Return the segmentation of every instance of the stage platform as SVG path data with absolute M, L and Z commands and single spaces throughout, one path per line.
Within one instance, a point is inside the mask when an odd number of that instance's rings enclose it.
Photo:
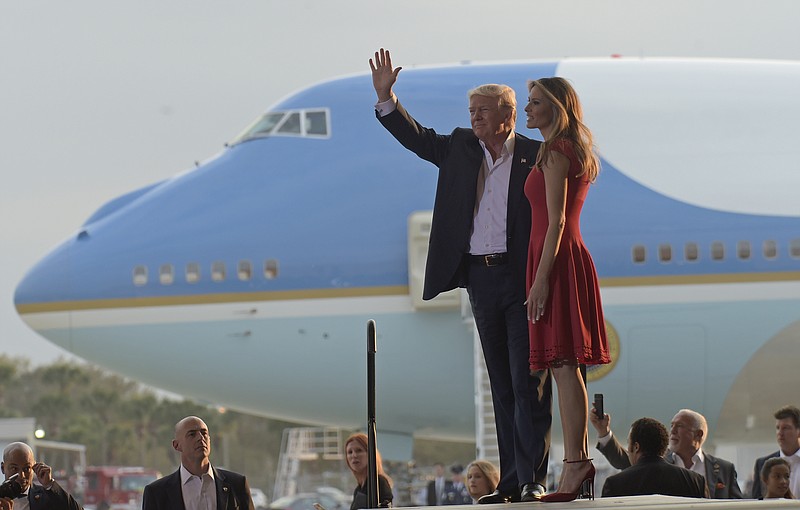
M 800 500 L 775 499 L 763 500 L 698 499 L 656 495 L 644 496 L 611 497 L 592 500 L 580 500 L 564 503 L 520 503 L 485 505 L 458 505 L 448 506 L 448 510 L 475 510 L 479 508 L 483 510 L 553 510 L 614 509 L 639 510 L 700 509 L 704 510 L 723 509 L 743 510 L 750 509 L 776 509 L 793 508 L 800 509 Z M 416 507 L 420 508 L 432 508 L 430 507 Z

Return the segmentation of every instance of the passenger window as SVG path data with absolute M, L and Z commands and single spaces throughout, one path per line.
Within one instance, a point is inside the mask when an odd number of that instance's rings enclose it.
M 269 259 L 265 261 L 264 268 L 264 275 L 266 279 L 273 279 L 277 277 L 278 273 L 278 261 L 275 259 Z
M 751 246 L 749 241 L 739 241 L 737 244 L 737 257 L 742 260 L 748 260 L 751 256 Z
M 134 268 L 133 273 L 133 281 L 134 285 L 138 286 L 142 286 L 147 284 L 148 278 L 148 274 L 146 266 L 139 265 Z
M 723 242 L 716 241 L 711 243 L 711 258 L 716 261 L 723 260 L 725 256 L 725 251 Z
M 634 263 L 644 263 L 646 258 L 646 250 L 645 246 L 641 245 L 635 245 L 632 250 L 632 258 Z
M 691 242 L 685 243 L 684 253 L 684 257 L 686 261 L 697 261 L 699 257 L 699 251 L 697 243 Z
M 159 280 L 162 285 L 171 285 L 174 280 L 174 268 L 172 264 L 162 264 L 159 269 Z
M 299 112 L 295 112 L 288 115 L 277 129 L 277 133 L 286 134 L 301 134 L 300 114 Z
M 239 280 L 244 281 L 249 281 L 252 276 L 252 266 L 250 261 L 243 260 L 238 263 L 237 273 Z
M 790 255 L 794 258 L 800 258 L 800 238 L 795 238 L 797 239 L 792 239 L 790 242 Z
M 671 245 L 667 244 L 660 244 L 659 247 L 659 260 L 662 262 L 670 262 L 672 258 L 672 252 Z
M 212 263 L 212 267 L 211 272 L 212 281 L 219 282 L 224 281 L 226 277 L 226 270 L 224 262 L 218 261 Z
M 763 244 L 763 254 L 765 258 L 769 259 L 773 259 L 777 258 L 777 242 L 773 240 L 766 240 Z
M 185 275 L 187 283 L 197 283 L 200 279 L 200 267 L 199 263 L 187 263 L 186 268 Z

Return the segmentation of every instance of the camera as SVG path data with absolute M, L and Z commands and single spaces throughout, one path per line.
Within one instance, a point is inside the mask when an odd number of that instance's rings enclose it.
M 17 479 L 19 476 L 19 472 L 10 477 L 0 485 L 0 498 L 6 498 L 13 499 L 22 494 L 23 490 L 22 486 Z

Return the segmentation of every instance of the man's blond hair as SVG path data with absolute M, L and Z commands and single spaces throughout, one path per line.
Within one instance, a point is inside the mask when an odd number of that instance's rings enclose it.
M 498 99 L 498 108 L 509 108 L 511 111 L 510 122 L 513 131 L 516 121 L 516 95 L 514 90 L 509 86 L 502 84 L 483 84 L 468 91 L 467 95 L 469 100 L 476 95 Z

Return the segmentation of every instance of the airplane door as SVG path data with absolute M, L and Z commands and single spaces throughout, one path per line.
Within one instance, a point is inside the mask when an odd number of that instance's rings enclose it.
M 422 298 L 425 266 L 427 258 L 432 218 L 432 211 L 417 211 L 410 214 L 408 220 L 408 259 L 409 293 L 414 310 L 456 308 L 460 306 L 460 292 L 458 288 L 440 294 L 435 298 L 426 302 Z

